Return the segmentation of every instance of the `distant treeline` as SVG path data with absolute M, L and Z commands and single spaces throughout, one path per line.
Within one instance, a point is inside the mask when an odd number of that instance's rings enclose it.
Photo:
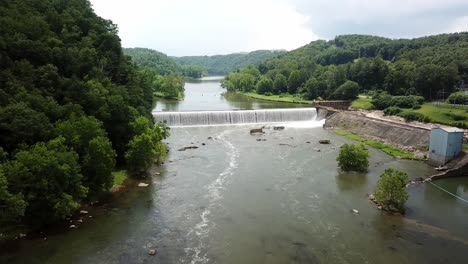
M 203 56 L 195 56 L 173 57 L 174 60 L 179 64 L 183 66 L 188 65 L 194 65 L 202 67 L 206 69 L 208 73 L 212 75 L 217 74 L 224 75 L 236 70 L 247 66 L 251 64 L 259 64 L 264 61 L 271 58 L 285 53 L 285 51 L 276 50 L 260 50 L 247 53 L 237 53 L 225 55 Z
M 339 36 L 330 41 L 318 40 L 296 50 L 277 56 L 255 66 L 250 66 L 232 73 L 227 76 L 223 83 L 226 89 L 265 94 L 278 94 L 282 93 L 299 94 L 308 99 L 314 99 L 318 97 L 329 99 L 353 99 L 360 93 L 376 90 L 386 91 L 389 95 L 419 95 L 429 100 L 447 97 L 461 81 L 468 82 L 468 33 L 454 33 L 411 39 L 400 39 L 394 40 L 380 37 L 363 35 L 349 35 Z

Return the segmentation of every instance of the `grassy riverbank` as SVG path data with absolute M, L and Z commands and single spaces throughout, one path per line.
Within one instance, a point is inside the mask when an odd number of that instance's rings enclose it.
M 351 107 L 358 109 L 361 109 L 370 110 L 372 106 L 371 100 L 373 99 L 369 98 L 360 97 L 353 101 Z
M 354 140 L 361 142 L 374 148 L 382 150 L 382 151 L 391 156 L 400 158 L 405 159 L 416 159 L 413 153 L 407 152 L 403 150 L 380 142 L 372 139 L 368 139 L 357 135 L 352 133 L 341 130 L 334 130 L 337 134 L 348 138 Z
M 122 185 L 128 177 L 128 174 L 126 170 L 118 170 L 120 171 L 115 171 L 112 173 L 114 178 L 114 185 Z
M 154 92 L 153 95 L 154 97 L 159 98 L 168 99 L 173 100 L 182 101 L 184 97 L 183 94 L 180 94 L 176 97 L 169 97 L 165 95 L 162 93 L 158 92 Z
M 311 100 L 306 100 L 302 98 L 295 95 L 286 94 L 276 95 L 264 95 L 253 93 L 238 92 L 241 94 L 252 98 L 264 100 L 279 102 L 295 103 L 304 104 L 311 104 L 314 102 Z
M 447 106 L 441 106 L 430 103 L 424 103 L 420 109 L 403 109 L 403 112 L 408 113 L 417 113 L 422 114 L 427 117 L 430 122 L 435 123 L 451 126 L 460 127 L 468 127 L 468 109 L 458 108 L 454 108 Z M 361 109 L 370 110 L 372 106 L 371 98 L 358 98 L 352 102 L 352 107 L 357 109 Z

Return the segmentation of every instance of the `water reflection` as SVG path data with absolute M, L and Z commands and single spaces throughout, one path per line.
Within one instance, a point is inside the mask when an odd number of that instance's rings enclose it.
M 214 76 L 200 79 L 195 79 L 187 80 L 185 86 L 185 95 L 183 100 L 181 101 L 158 98 L 155 105 L 153 112 L 162 111 L 182 111 L 217 110 L 253 109 L 284 108 L 300 108 L 307 107 L 307 105 L 301 104 L 284 103 L 261 100 L 251 98 L 235 93 L 229 93 L 222 87 L 220 81 L 224 77 Z

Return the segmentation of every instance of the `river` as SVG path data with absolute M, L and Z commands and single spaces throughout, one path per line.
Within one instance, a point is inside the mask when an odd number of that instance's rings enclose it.
M 378 210 L 366 197 L 375 187 L 379 175 L 387 168 L 397 168 L 408 173 L 412 179 L 433 173 L 434 169 L 421 162 L 394 159 L 379 150 L 371 149 L 370 167 L 367 173 L 341 173 L 335 161 L 340 144 L 353 142 L 321 128 L 321 122 L 284 123 L 285 130 L 266 129 L 265 135 L 249 135 L 249 129 L 260 126 L 255 124 L 227 126 L 179 127 L 171 128 L 171 135 L 167 142 L 171 150 L 167 161 L 162 167 L 152 169 L 162 173 L 147 180 L 151 185 L 146 188 L 133 188 L 102 208 L 99 213 L 78 228 L 41 238 L 23 239 L 7 250 L 2 250 L 1 263 L 388 263 L 466 263 L 468 254 L 468 205 L 428 184 L 410 186 L 406 217 L 391 215 Z M 154 110 L 174 111 L 279 108 L 290 106 L 281 103 L 265 102 L 238 96 L 222 97 L 224 91 L 216 80 L 187 83 L 185 100 L 180 102 L 158 101 Z M 436 181 L 438 185 L 468 200 L 468 178 L 455 178 Z M 332 145 L 319 145 L 318 139 L 331 139 Z M 194 144 L 199 149 L 177 150 Z M 158 250 L 155 256 L 148 255 L 149 248 Z M 359 210 L 358 214 L 353 213 L 352 209 Z

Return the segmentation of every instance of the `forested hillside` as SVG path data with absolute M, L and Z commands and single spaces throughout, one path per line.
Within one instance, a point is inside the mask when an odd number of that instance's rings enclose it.
M 259 50 L 248 53 L 238 53 L 225 55 L 205 56 L 193 56 L 177 57 L 173 57 L 178 64 L 183 65 L 194 65 L 206 68 L 209 74 L 219 74 L 223 75 L 236 70 L 247 66 L 251 64 L 258 64 L 266 60 L 284 53 L 286 52 L 284 51 Z
M 308 99 L 314 99 L 320 97 L 326 99 L 353 99 L 360 93 L 376 90 L 385 91 L 392 95 L 420 95 L 428 100 L 439 99 L 448 96 L 461 81 L 468 82 L 468 33 L 456 33 L 432 36 L 414 39 L 404 39 L 394 40 L 380 37 L 361 35 L 349 35 L 339 36 L 330 41 L 318 40 L 298 49 L 268 60 L 257 66 L 251 66 L 229 74 L 222 83 L 227 89 L 264 94 L 279 94 L 284 93 L 299 94 Z
M 142 67 L 147 67 L 153 69 L 157 74 L 161 75 L 178 74 L 182 74 L 182 69 L 173 59 L 169 57 L 165 54 L 151 49 L 143 48 L 123 48 L 124 54 L 131 56 L 133 61 L 138 65 Z
M 0 218 L 0 227 L 5 228 L 9 224 L 25 223 L 34 226 L 40 226 L 63 219 L 75 211 L 81 203 L 109 190 L 113 183 L 112 172 L 115 166 L 126 166 L 128 170 L 138 172 L 164 157 L 166 150 L 161 140 L 169 135 L 165 125 L 153 126 L 151 114 L 154 76 L 145 74 L 123 54 L 116 24 L 95 15 L 88 0 L 1 0 L 0 5 Z M 171 71 L 163 66 L 161 70 Z

